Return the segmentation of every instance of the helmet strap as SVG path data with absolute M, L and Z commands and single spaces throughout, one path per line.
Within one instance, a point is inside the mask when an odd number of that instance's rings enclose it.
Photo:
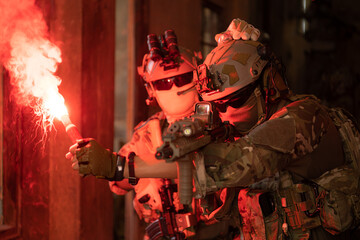
M 151 83 L 146 82 L 144 85 L 146 89 L 148 94 L 148 98 L 146 99 L 146 103 L 148 106 L 153 105 L 156 101 L 156 99 L 154 95 L 154 91 L 153 87 Z
M 241 134 L 245 135 L 249 133 L 251 131 L 256 127 L 258 126 L 265 121 L 266 117 L 266 112 L 264 111 L 263 102 L 263 98 L 260 90 L 258 86 L 254 89 L 254 94 L 256 98 L 257 105 L 258 119 L 257 123 L 248 130 L 245 132 L 241 132 Z
M 265 91 L 266 95 L 266 104 L 270 103 L 274 103 L 280 99 L 284 99 L 288 98 L 291 93 L 287 83 L 286 78 L 284 66 L 279 62 L 280 61 L 276 59 L 271 61 L 270 64 L 268 68 L 264 70 L 263 79 L 263 90 Z
M 259 88 L 260 87 L 256 87 L 254 90 L 254 93 L 257 100 L 258 118 L 258 122 L 252 128 L 252 129 L 257 126 L 261 124 L 266 118 L 267 113 L 264 111 L 263 102 L 263 97 Z

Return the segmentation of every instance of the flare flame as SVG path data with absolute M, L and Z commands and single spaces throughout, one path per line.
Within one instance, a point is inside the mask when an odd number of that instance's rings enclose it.
M 35 0 L 20 0 L 14 1 L 4 0 L 0 0 L 0 8 L 2 12 L 0 19 L 0 61 L 9 72 L 10 78 L 10 82 L 13 86 L 13 95 L 19 105 L 28 106 L 32 108 L 34 112 L 39 118 L 38 122 L 46 135 L 46 130 L 53 128 L 53 121 L 55 117 L 60 118 L 64 115 L 68 115 L 64 102 L 64 98 L 59 92 L 58 88 L 61 83 L 61 79 L 55 75 L 58 65 L 62 61 L 60 48 L 53 42 L 49 39 L 47 27 L 46 23 L 40 10 L 35 4 Z

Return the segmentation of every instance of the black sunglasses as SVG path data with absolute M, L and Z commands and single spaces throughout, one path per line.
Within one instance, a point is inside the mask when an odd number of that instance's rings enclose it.
M 234 108 L 239 108 L 244 105 L 244 104 L 249 98 L 254 91 L 257 85 L 258 84 L 252 84 L 248 86 L 235 92 L 224 98 L 217 100 L 214 101 L 215 107 L 216 107 L 218 111 L 223 113 L 226 112 L 228 106 L 230 106 Z
M 188 72 L 190 73 L 187 73 L 179 75 L 173 77 L 167 78 L 162 79 L 151 82 L 155 90 L 160 90 L 158 91 L 166 90 L 170 90 L 174 83 L 177 87 L 181 87 L 192 82 L 193 78 L 193 72 Z

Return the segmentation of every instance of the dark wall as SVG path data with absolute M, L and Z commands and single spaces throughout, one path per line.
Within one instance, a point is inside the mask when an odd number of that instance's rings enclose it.
M 349 1 L 333 0 L 317 0 L 311 1 L 283 0 L 265 1 L 257 0 L 252 3 L 251 17 L 253 24 L 261 29 L 263 34 L 268 33 L 270 45 L 277 55 L 281 57 L 287 68 L 287 75 L 290 86 L 296 93 L 309 93 L 314 94 L 330 106 L 338 106 L 343 107 L 352 113 L 360 120 L 359 106 L 360 102 L 360 84 L 359 75 L 360 71 L 358 54 L 360 46 L 360 2 L 353 0 Z M 304 21 L 308 24 L 305 32 L 300 31 Z M 304 12 L 302 3 L 307 2 L 307 8 Z

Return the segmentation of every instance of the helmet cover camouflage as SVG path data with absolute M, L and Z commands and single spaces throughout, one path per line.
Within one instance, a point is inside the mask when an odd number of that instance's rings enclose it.
M 207 56 L 203 64 L 199 66 L 195 72 L 194 77 L 197 84 L 198 91 L 205 101 L 210 101 L 223 98 L 235 92 L 256 81 L 259 77 L 263 69 L 266 65 L 268 61 L 261 58 L 258 52 L 258 47 L 262 46 L 259 42 L 251 41 L 235 41 L 235 40 L 220 45 L 212 50 Z

